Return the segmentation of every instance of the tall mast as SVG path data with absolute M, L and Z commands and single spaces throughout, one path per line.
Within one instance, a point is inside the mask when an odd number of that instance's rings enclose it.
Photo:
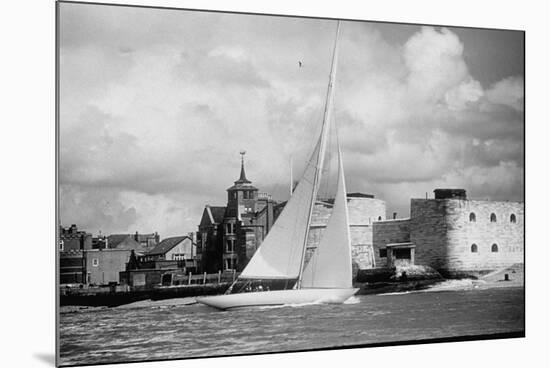
M 291 155 L 289 161 L 290 179 L 290 196 L 292 196 L 293 190 L 293 164 L 292 157 Z
M 312 195 L 309 214 L 305 233 L 304 243 L 302 249 L 301 261 L 299 271 L 299 275 L 297 283 L 297 288 L 300 289 L 301 287 L 305 257 L 310 228 L 313 211 L 315 204 L 322 170 L 324 163 L 325 154 L 328 137 L 329 128 L 333 95 L 333 87 L 335 80 L 335 75 L 337 67 L 338 51 L 338 39 L 340 28 L 340 22 L 338 19 L 337 24 L 336 33 L 331 64 L 331 68 L 325 104 L 323 120 L 321 131 L 320 146 L 316 164 L 316 170 L 314 178 Z

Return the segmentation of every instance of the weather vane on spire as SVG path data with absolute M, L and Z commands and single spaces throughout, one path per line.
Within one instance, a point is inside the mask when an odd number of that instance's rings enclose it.
M 246 153 L 246 151 L 245 150 L 241 150 L 240 153 L 241 157 L 241 161 L 244 162 L 244 156 Z

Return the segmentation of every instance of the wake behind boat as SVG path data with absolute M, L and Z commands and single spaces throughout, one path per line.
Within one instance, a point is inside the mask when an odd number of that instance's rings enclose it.
M 359 290 L 352 287 L 352 264 L 346 189 L 342 156 L 338 141 L 338 172 L 337 187 L 332 212 L 320 242 L 307 263 L 305 262 L 306 250 L 313 211 L 317 198 L 324 166 L 331 120 L 333 91 L 337 61 L 338 39 L 340 24 L 338 20 L 332 57 L 332 61 L 321 132 L 304 173 L 286 205 L 266 237 L 236 281 L 224 295 L 197 298 L 197 302 L 223 310 L 244 307 L 315 303 L 343 303 Z M 258 284 L 259 289 L 262 283 L 279 285 L 278 290 L 252 291 L 251 285 Z

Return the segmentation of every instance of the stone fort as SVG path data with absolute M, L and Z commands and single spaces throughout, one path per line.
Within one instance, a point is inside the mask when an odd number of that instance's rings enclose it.
M 446 276 L 480 275 L 524 261 L 524 202 L 476 200 L 468 200 L 464 189 L 436 189 L 434 199 L 410 199 L 410 218 L 376 221 L 373 227 L 373 240 L 374 268 L 392 267 L 410 264 L 430 266 Z

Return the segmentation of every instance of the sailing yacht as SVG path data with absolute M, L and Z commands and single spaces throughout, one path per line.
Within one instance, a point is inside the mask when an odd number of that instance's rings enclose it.
M 332 212 L 320 242 L 309 260 L 305 265 L 306 249 L 313 211 L 319 189 L 326 152 L 331 120 L 331 110 L 338 53 L 338 37 L 340 25 L 338 20 L 331 64 L 331 70 L 327 92 L 321 132 L 303 175 L 286 205 L 266 237 L 236 281 L 224 295 L 197 298 L 197 302 L 223 310 L 242 307 L 266 306 L 313 303 L 342 303 L 355 294 L 358 289 L 352 287 L 352 264 L 348 214 L 344 170 L 341 151 L 338 142 L 338 172 L 337 189 Z M 292 288 L 280 290 L 250 291 L 250 283 L 264 280 L 280 281 L 291 281 Z M 238 282 L 247 286 L 234 290 Z

